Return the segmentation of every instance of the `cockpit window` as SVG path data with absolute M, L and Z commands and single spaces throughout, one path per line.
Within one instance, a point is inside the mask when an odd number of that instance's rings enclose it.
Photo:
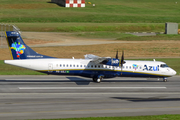
M 169 66 L 166 64 L 162 64 L 161 63 L 160 67 L 164 68 Z

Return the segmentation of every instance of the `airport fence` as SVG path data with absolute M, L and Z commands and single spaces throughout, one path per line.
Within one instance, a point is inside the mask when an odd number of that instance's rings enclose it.
M 9 24 L 0 23 L 0 48 L 6 48 L 7 46 L 7 44 L 5 34 L 6 31 L 15 31 L 21 33 L 19 28 L 17 26 Z

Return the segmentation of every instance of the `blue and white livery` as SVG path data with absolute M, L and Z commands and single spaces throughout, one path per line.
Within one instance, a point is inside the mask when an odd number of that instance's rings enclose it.
M 33 70 L 44 73 L 58 75 L 72 75 L 81 76 L 85 77 L 92 78 L 94 82 L 101 82 L 103 78 L 124 77 L 133 77 L 162 78 L 165 82 L 167 81 L 167 77 L 172 77 L 170 76 L 176 75 L 176 71 L 166 65 L 166 63 L 158 61 L 140 61 L 128 60 L 124 60 L 124 52 L 121 59 L 118 59 L 118 54 L 117 52 L 116 58 L 106 57 L 100 57 L 95 55 L 89 54 L 85 55 L 85 59 L 61 59 L 43 55 L 39 54 L 34 51 L 24 43 L 19 33 L 14 31 L 6 31 L 6 36 L 9 47 L 10 52 L 13 60 L 5 60 L 4 62 L 7 64 L 13 65 Z

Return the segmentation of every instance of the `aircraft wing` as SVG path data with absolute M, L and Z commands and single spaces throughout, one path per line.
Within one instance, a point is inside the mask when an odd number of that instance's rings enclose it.
M 108 62 L 111 57 L 101 57 L 91 54 L 87 54 L 83 56 L 85 56 L 85 59 L 91 59 L 91 62 L 94 62 L 96 64 L 104 64 Z

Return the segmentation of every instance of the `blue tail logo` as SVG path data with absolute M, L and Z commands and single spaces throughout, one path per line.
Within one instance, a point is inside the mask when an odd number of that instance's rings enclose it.
M 12 49 L 16 51 L 17 58 L 20 58 L 20 54 L 21 56 L 23 54 L 25 49 L 26 49 L 25 45 L 22 45 L 19 41 L 18 43 L 16 42 L 14 43 L 12 43 L 11 48 Z

